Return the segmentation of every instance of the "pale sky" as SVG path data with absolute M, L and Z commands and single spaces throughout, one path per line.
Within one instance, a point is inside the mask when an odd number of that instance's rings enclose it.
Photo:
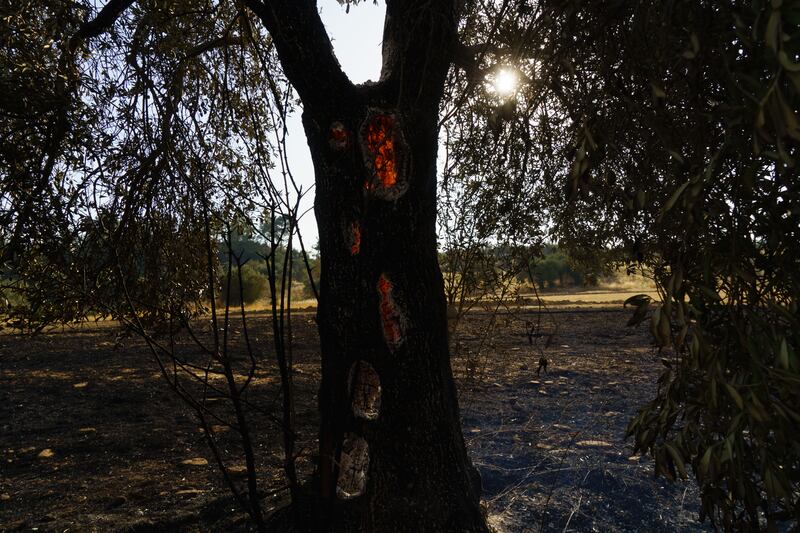
M 385 11 L 385 5 L 381 2 L 378 6 L 368 0 L 350 8 L 350 13 L 346 15 L 345 8 L 335 0 L 325 0 L 319 4 L 321 17 L 332 41 L 336 55 L 344 71 L 353 83 L 359 83 L 379 78 L 381 66 L 381 44 Z M 288 125 L 287 154 L 293 173 L 299 182 L 306 188 L 313 184 L 314 178 L 310 154 L 302 126 L 299 110 L 289 120 Z M 318 233 L 313 211 L 309 211 L 299 224 L 305 245 L 310 249 L 317 242 Z M 310 208 L 313 204 L 313 194 L 306 196 L 305 208 Z

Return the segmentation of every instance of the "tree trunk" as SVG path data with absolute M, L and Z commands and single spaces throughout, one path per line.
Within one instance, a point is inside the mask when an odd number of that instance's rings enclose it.
M 421 113 L 389 107 L 362 91 L 353 103 L 303 115 L 316 173 L 316 209 L 322 258 L 318 319 L 322 348 L 320 456 L 320 489 L 335 521 L 357 531 L 486 531 L 479 506 L 480 482 L 465 452 L 448 352 L 446 308 L 442 277 L 438 267 L 435 227 L 437 113 Z
M 284 72 L 300 95 L 304 108 L 303 121 L 314 164 L 316 183 L 315 210 L 318 224 L 322 262 L 318 316 L 322 358 L 320 452 L 317 484 L 324 509 L 316 528 L 323 530 L 391 532 L 488 531 L 479 505 L 480 481 L 467 456 L 460 425 L 456 393 L 449 361 L 444 287 L 437 259 L 436 218 L 436 160 L 438 144 L 438 106 L 457 40 L 458 1 L 388 0 L 383 42 L 383 64 L 380 81 L 355 87 L 340 69 L 313 0 L 246 0 L 247 5 L 261 18 L 273 38 Z

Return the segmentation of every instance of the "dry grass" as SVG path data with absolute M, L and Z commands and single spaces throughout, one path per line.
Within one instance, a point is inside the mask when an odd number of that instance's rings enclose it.
M 637 294 L 646 294 L 654 299 L 658 299 L 658 294 L 655 289 L 623 290 L 610 290 L 595 289 L 571 292 L 545 293 L 539 295 L 540 299 L 548 305 L 559 306 L 572 306 L 605 307 L 612 304 L 621 304 L 628 298 Z
M 612 291 L 638 291 L 643 292 L 656 290 L 653 280 L 638 273 L 628 275 L 622 271 L 618 271 L 615 276 L 610 278 L 601 280 L 599 288 Z
M 310 299 L 300 299 L 291 301 L 291 308 L 293 311 L 298 310 L 304 311 L 315 310 L 317 305 L 317 300 L 312 298 Z M 262 300 L 251 304 L 247 304 L 245 307 L 246 312 L 271 312 L 271 302 L 267 299 Z
M 548 306 L 604 307 L 616 304 L 621 304 L 630 297 L 639 294 L 645 294 L 656 300 L 660 297 L 652 280 L 639 274 L 627 275 L 621 272 L 612 277 L 601 280 L 597 287 L 574 287 L 554 290 L 540 291 L 538 297 Z M 523 297 L 535 300 L 535 296 L 528 290 L 522 289 Z

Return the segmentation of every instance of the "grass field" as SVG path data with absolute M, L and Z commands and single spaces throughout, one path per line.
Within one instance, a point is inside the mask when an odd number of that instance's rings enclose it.
M 645 294 L 657 301 L 659 297 L 654 284 L 649 280 L 638 275 L 630 276 L 617 276 L 613 280 L 602 283 L 596 287 L 576 287 L 561 289 L 549 289 L 535 293 L 528 287 L 519 287 L 519 297 L 525 300 L 524 306 L 538 306 L 537 297 L 547 306 L 553 306 L 606 307 L 618 304 L 622 305 L 627 298 L 639 294 Z M 315 311 L 317 303 L 315 299 L 292 299 L 291 306 L 293 310 L 306 311 Z M 246 306 L 246 311 L 255 313 L 270 312 L 272 307 L 267 299 Z M 513 299 L 509 299 L 508 303 L 513 303 Z
M 639 294 L 646 294 L 654 299 L 658 299 L 658 294 L 655 289 L 637 290 L 611 290 L 597 289 L 595 290 L 584 290 L 571 292 L 542 293 L 538 296 L 545 304 L 550 305 L 585 306 L 596 306 L 605 307 L 615 304 L 622 304 L 629 297 Z

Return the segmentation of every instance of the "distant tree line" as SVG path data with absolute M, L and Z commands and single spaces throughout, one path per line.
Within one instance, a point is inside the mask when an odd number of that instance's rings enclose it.
M 305 299 L 314 297 L 309 280 L 309 271 L 314 281 L 318 283 L 320 262 L 318 253 L 311 253 L 304 256 L 302 252 L 294 247 L 291 251 L 291 261 L 287 260 L 287 248 L 284 238 L 280 237 L 274 247 L 264 238 L 270 234 L 268 225 L 263 225 L 258 232 L 251 231 L 233 232 L 230 236 L 230 248 L 225 240 L 218 242 L 218 259 L 221 274 L 220 293 L 220 300 L 235 305 L 242 303 L 253 304 L 268 297 L 269 289 L 270 268 L 265 260 L 274 248 L 276 269 L 276 279 L 282 279 L 284 265 L 289 265 L 290 278 L 295 285 L 298 295 Z M 233 262 L 230 278 L 225 267 L 229 260 L 229 255 L 232 255 Z

